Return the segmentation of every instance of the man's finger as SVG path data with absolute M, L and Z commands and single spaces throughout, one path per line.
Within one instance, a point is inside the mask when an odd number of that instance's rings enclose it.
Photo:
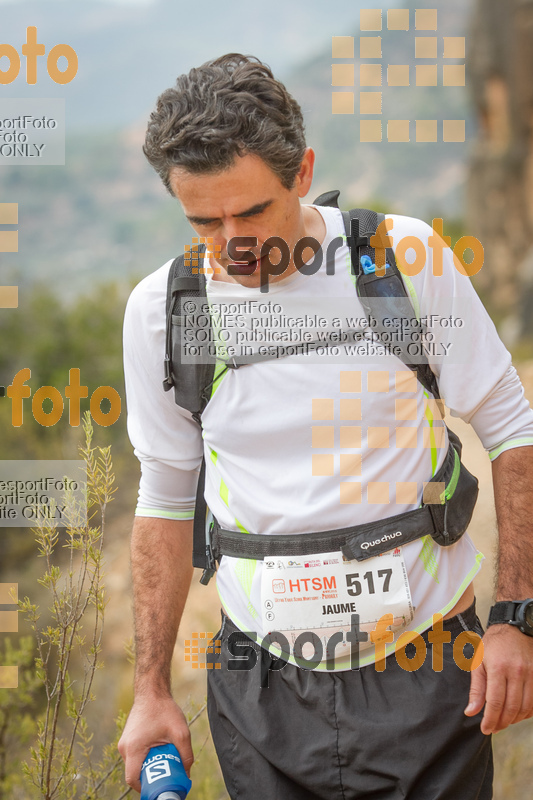
M 524 682 L 521 707 L 519 712 L 515 720 L 517 722 L 530 718 L 533 714 L 533 686 L 531 676 L 528 676 Z
M 493 733 L 498 729 L 501 715 L 505 704 L 507 685 L 504 675 L 492 672 L 487 681 L 485 709 L 481 725 L 481 732 L 486 735 Z
M 176 745 L 182 761 L 185 771 L 190 778 L 190 771 L 195 759 L 194 758 L 190 736 L 187 739 L 182 741 L 181 745 Z
M 131 754 L 127 757 L 126 762 L 125 777 L 126 783 L 136 791 L 140 793 L 141 789 L 140 776 L 142 765 L 147 754 L 146 752 L 143 754 Z
M 519 721 L 519 715 L 522 707 L 523 691 L 523 685 L 522 681 L 517 681 L 513 675 L 513 678 L 507 681 L 507 685 L 505 702 L 498 725 L 498 730 L 502 730 L 510 725 Z
M 468 704 L 464 712 L 466 716 L 473 716 L 481 711 L 485 702 L 486 686 L 487 680 L 484 666 L 483 664 L 471 672 L 471 681 Z

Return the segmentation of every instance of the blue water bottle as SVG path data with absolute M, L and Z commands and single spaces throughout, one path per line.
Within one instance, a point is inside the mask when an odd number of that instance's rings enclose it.
M 192 784 L 185 772 L 181 758 L 176 748 L 172 743 L 161 746 L 155 747 L 150 750 L 143 764 L 141 772 L 141 800 L 184 800 L 189 792 Z

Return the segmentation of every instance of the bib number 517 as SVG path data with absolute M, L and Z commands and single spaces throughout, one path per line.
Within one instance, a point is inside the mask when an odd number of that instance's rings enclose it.
M 362 593 L 362 585 L 359 579 L 360 575 L 359 573 L 346 574 L 347 593 L 352 596 L 356 597 Z M 383 579 L 382 592 L 385 593 L 389 591 L 389 586 L 392 574 L 392 569 L 383 569 L 377 571 L 377 577 Z M 374 575 L 372 571 L 368 571 L 363 576 L 363 581 L 366 581 L 368 594 L 375 594 Z

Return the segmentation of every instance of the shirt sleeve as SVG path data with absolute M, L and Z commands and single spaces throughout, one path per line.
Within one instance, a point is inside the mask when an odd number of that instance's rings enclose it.
M 507 449 L 533 444 L 533 413 L 508 352 L 498 335 L 496 329 L 459 260 L 449 247 L 432 246 L 435 242 L 433 229 L 422 221 L 393 215 L 393 245 L 396 252 L 400 240 L 406 236 L 415 236 L 425 248 L 426 260 L 424 267 L 416 274 L 404 278 L 418 312 L 429 334 L 426 344 L 429 363 L 439 380 L 439 390 L 453 417 L 457 416 L 472 425 L 492 460 Z M 404 253 L 409 262 L 413 260 L 414 253 L 400 247 L 398 267 Z
M 188 519 L 194 516 L 195 495 L 202 452 L 201 430 L 189 412 L 175 405 L 173 390 L 165 392 L 162 384 L 164 375 L 165 321 L 166 289 L 169 263 L 146 278 L 133 290 L 126 307 L 123 336 L 128 435 L 141 466 L 141 475 L 136 515 L 174 519 Z

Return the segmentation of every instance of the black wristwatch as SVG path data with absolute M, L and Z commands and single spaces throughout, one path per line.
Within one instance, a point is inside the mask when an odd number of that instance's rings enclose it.
M 523 601 L 504 601 L 498 602 L 491 607 L 488 620 L 487 627 L 496 624 L 509 624 L 515 626 L 523 633 L 529 636 L 533 636 L 533 599 L 530 598 Z

